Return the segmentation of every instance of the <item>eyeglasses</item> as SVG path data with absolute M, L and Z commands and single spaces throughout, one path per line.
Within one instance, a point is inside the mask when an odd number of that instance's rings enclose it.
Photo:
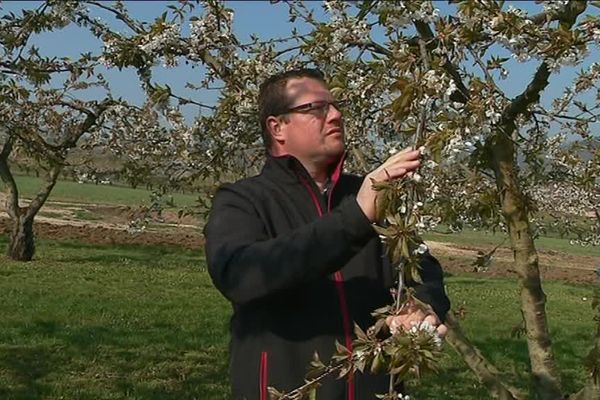
M 277 115 L 281 115 L 291 113 L 309 113 L 313 112 L 319 117 L 326 117 L 329 111 L 329 107 L 332 106 L 341 113 L 343 109 L 347 104 L 347 101 L 315 101 L 313 102 L 307 103 L 292 107 Z

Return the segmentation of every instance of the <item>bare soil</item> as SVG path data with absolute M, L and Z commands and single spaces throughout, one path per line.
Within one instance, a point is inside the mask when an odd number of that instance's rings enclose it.
M 470 274 L 474 276 L 517 277 L 512 265 L 512 250 L 508 248 L 499 248 L 494 254 L 490 268 L 484 272 L 474 272 L 473 262 L 476 258 L 478 251 L 488 252 L 492 250 L 493 246 L 466 246 L 449 243 L 435 242 L 428 242 L 432 254 L 438 258 L 446 272 L 450 274 L 460 273 L 461 275 Z M 540 272 L 543 280 L 558 280 L 576 283 L 600 283 L 600 278 L 595 272 L 600 266 L 600 257 L 583 256 L 549 250 L 538 250 Z
M 124 206 L 48 202 L 36 218 L 34 228 L 36 236 L 41 238 L 67 240 L 72 239 L 94 244 L 174 245 L 190 249 L 200 249 L 204 242 L 200 224 L 192 217 L 179 218 L 175 212 L 163 211 L 160 215 L 152 214 L 148 226 L 143 232 L 132 234 L 127 229 L 130 221 L 140 216 L 143 210 Z M 476 258 L 478 251 L 490 251 L 492 247 L 484 245 L 467 246 L 440 242 L 429 242 L 432 253 L 439 259 L 446 273 L 465 275 L 503 277 L 517 277 L 512 267 L 512 251 L 508 248 L 500 248 L 496 251 L 490 268 L 484 272 L 474 272 L 473 262 Z M 540 269 L 543 279 L 583 283 L 596 283 L 600 281 L 596 271 L 600 266 L 600 257 L 583 256 L 553 251 L 543 251 L 539 252 Z M 10 221 L 6 213 L 0 208 L 0 234 L 8 234 L 10 230 Z M 2 197 L 0 192 L 0 204 L 4 203 Z

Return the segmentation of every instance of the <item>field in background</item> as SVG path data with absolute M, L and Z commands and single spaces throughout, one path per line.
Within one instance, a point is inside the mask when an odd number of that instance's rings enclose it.
M 0 392 L 1 399 L 70 399 L 87 400 L 110 399 L 179 400 L 183 399 L 224 400 L 229 398 L 227 375 L 227 356 L 229 305 L 211 285 L 201 252 L 161 246 L 106 246 L 43 240 L 38 245 L 39 260 L 28 264 L 21 264 L 2 259 L 0 278 Z M 511 330 L 519 321 L 517 285 L 513 280 L 464 277 L 449 277 L 446 282 L 455 307 L 465 304 L 466 318 L 463 322 L 466 331 L 473 340 L 507 375 L 512 383 L 525 390 L 528 383 L 525 339 L 511 336 Z M 590 348 L 594 329 L 591 310 L 592 285 L 578 285 L 553 282 L 547 284 L 548 310 L 559 365 L 564 368 L 563 383 L 568 390 L 574 390 L 583 382 L 585 374 L 580 361 Z M 480 400 L 488 397 L 461 360 L 447 347 L 440 376 L 426 376 L 419 387 L 411 386 L 415 398 Z M 0 237 L 0 247 L 6 244 L 4 237 Z
M 121 205 L 137 206 L 143 204 L 148 205 L 153 191 L 139 188 L 134 189 L 129 187 L 122 186 L 85 183 L 79 183 L 71 181 L 59 180 L 50 195 L 48 201 L 61 202 L 84 203 Z M 42 179 L 28 176 L 16 176 L 15 179 L 20 190 L 20 197 L 31 198 L 42 184 Z M 172 196 L 175 207 L 193 206 L 197 198 L 197 195 L 189 194 L 173 193 L 168 196 Z M 5 190 L 3 183 L 0 181 L 0 192 Z
M 76 203 L 135 207 L 143 205 L 149 205 L 152 191 L 139 188 L 135 189 L 128 187 L 74 182 L 61 180 L 57 182 L 48 200 L 49 204 L 40 211 L 41 216 L 61 218 L 60 212 L 47 209 L 57 207 L 56 203 Z M 430 232 L 425 235 L 426 240 L 469 246 L 494 246 L 500 244 L 506 236 L 501 233 L 493 233 L 474 231 L 467 229 L 459 233 L 444 233 L 445 227 L 441 226 L 434 232 Z M 555 232 L 550 232 L 547 236 L 541 237 L 535 243 L 542 252 L 547 250 L 585 256 L 600 257 L 600 247 L 585 247 L 569 244 L 569 239 L 559 238 Z M 16 179 L 21 191 L 20 195 L 24 198 L 31 198 L 42 182 L 40 178 L 25 176 L 17 176 Z M 168 198 L 172 196 L 174 207 L 167 207 L 173 209 L 194 206 L 199 194 L 188 194 L 174 193 L 166 196 Z M 85 221 L 101 221 L 103 216 L 95 210 L 87 210 L 77 210 L 75 217 Z M 0 194 L 5 190 L 2 182 L 0 182 Z M 503 247 L 508 247 L 508 241 L 504 241 Z M 1 212 L 5 204 L 0 204 Z M 196 221 L 199 226 L 202 222 Z M 69 204 L 64 204 L 65 208 Z

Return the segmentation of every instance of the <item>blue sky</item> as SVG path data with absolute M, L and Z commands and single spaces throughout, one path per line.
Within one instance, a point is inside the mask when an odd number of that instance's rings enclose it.
M 234 10 L 234 29 L 241 41 L 248 41 L 250 33 L 255 33 L 262 39 L 275 38 L 290 33 L 287 4 L 271 4 L 267 1 L 230 1 L 226 4 Z M 76 56 L 85 51 L 97 51 L 100 45 L 99 41 L 86 31 L 75 27 L 69 27 L 60 31 L 37 35 L 33 42 L 40 47 L 41 54 L 60 56 Z M 217 92 L 200 93 L 184 88 L 186 81 L 198 82 L 202 69 L 183 66 L 170 69 L 157 66 L 154 70 L 154 78 L 157 82 L 169 84 L 176 93 L 193 97 L 197 101 L 214 104 L 217 99 Z M 138 104 L 142 102 L 144 96 L 135 73 L 130 68 L 122 71 L 112 70 L 106 73 L 115 94 Z M 530 79 L 538 62 L 519 63 L 513 60 L 508 64 L 511 74 L 508 80 L 497 82 L 509 97 L 514 97 L 523 90 Z M 152 1 L 127 1 L 126 6 L 134 17 L 147 21 L 152 21 L 164 11 L 167 4 L 176 4 L 176 2 Z M 580 69 L 589 65 L 590 61 L 577 67 L 563 68 L 560 73 L 551 79 L 551 83 L 541 100 L 546 103 L 561 93 L 563 88 L 570 83 Z M 2 9 L 0 13 L 18 12 L 22 9 L 36 7 L 40 3 L 33 1 L 5 1 L 0 3 Z M 531 13 L 541 11 L 541 6 L 531 1 L 508 2 Z M 119 29 L 123 29 L 121 23 L 108 14 L 98 14 Z M 438 1 L 437 5 L 443 13 L 452 12 L 453 6 L 449 6 L 446 1 Z M 323 14 L 320 10 L 320 2 L 308 2 L 309 5 L 317 10 L 317 16 Z M 188 113 L 197 112 L 189 110 Z

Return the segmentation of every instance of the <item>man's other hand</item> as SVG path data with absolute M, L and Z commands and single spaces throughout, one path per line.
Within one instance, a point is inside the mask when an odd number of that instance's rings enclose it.
M 444 338 L 448 331 L 446 326 L 442 324 L 437 315 L 431 309 L 425 310 L 411 302 L 409 302 L 402 310 L 399 314 L 387 317 L 386 322 L 392 334 L 395 334 L 400 329 L 407 331 L 411 329 L 412 327 L 417 326 L 424 322 L 428 322 L 431 326 L 435 328 L 435 331 L 439 337 Z

